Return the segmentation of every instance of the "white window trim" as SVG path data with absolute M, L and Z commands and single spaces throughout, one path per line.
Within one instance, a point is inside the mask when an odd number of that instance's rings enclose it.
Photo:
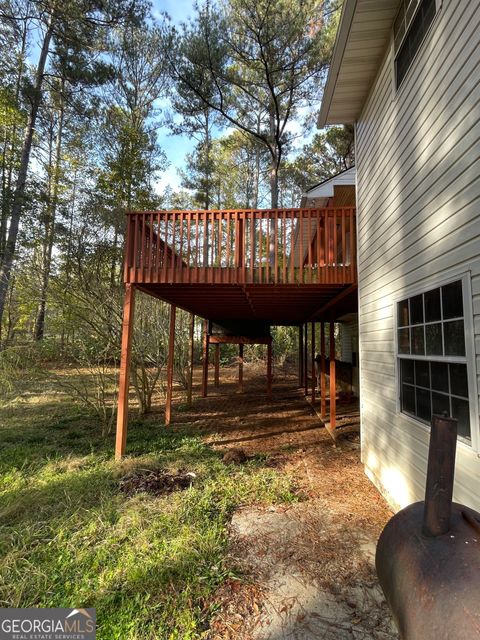
M 408 78 L 412 69 L 416 63 L 419 56 L 427 40 L 439 17 L 443 4 L 443 0 L 435 0 L 436 6 L 436 13 L 429 28 L 426 33 L 415 54 L 402 82 L 399 87 L 397 87 L 396 78 L 396 62 L 397 54 L 395 50 L 394 31 L 392 23 L 390 38 L 390 44 L 391 60 L 390 64 L 391 68 L 392 88 L 392 94 L 394 99 L 401 94 L 408 83 Z
M 393 325 L 394 339 L 396 415 L 429 433 L 431 428 L 424 422 L 411 415 L 401 411 L 400 390 L 400 360 L 407 355 L 398 353 L 398 327 L 397 304 L 403 300 L 449 284 L 455 281 L 461 280 L 462 284 L 464 315 L 465 349 L 465 358 L 467 369 L 471 435 L 471 443 L 459 438 L 457 442 L 457 447 L 465 448 L 469 452 L 480 453 L 479 413 L 476 374 L 476 363 L 474 329 L 474 321 L 471 279 L 471 272 L 464 269 L 460 271 L 450 271 L 434 278 L 424 279 L 423 284 L 404 288 L 397 293 L 393 301 Z M 447 356 L 440 358 L 444 362 L 459 362 L 458 358 Z M 435 360 L 435 357 L 421 356 L 416 355 L 414 359 L 429 361 Z

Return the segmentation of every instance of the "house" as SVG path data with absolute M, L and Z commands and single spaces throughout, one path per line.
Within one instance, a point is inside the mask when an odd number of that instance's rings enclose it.
M 352 166 L 327 179 L 315 185 L 302 194 L 301 207 L 313 208 L 322 207 L 327 208 L 356 207 L 356 168 Z M 356 310 L 336 319 L 339 325 L 340 362 L 351 366 L 347 370 L 349 377 L 348 383 L 340 380 L 342 368 L 341 363 L 337 373 L 337 380 L 343 391 L 351 392 L 358 397 L 359 393 L 358 340 L 358 315 Z M 304 247 L 309 244 L 304 240 Z
M 355 124 L 357 186 L 357 227 L 362 457 L 366 473 L 396 509 L 424 497 L 431 414 L 446 412 L 459 420 L 454 499 L 480 510 L 480 433 L 479 428 L 480 316 L 480 168 L 478 149 L 480 133 L 480 45 L 480 3 L 442 0 L 345 0 L 318 124 Z
M 355 207 L 355 189 L 356 171 L 355 166 L 352 166 L 327 179 L 326 179 L 312 187 L 302 194 L 301 207 L 315 208 L 316 207 Z

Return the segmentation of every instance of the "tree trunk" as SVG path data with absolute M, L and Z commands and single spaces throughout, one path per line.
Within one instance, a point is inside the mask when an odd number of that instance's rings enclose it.
M 112 254 L 112 259 L 110 269 L 110 287 L 113 292 L 116 288 L 117 282 L 117 260 L 118 238 L 118 229 L 115 223 L 114 237 L 113 241 Z
M 272 209 L 278 209 L 278 160 L 276 154 L 272 154 L 272 159 L 270 173 L 271 204 Z M 275 260 L 275 240 L 276 230 L 273 215 L 270 219 L 270 225 L 269 258 L 270 267 L 273 268 Z
M 41 279 L 41 285 L 40 296 L 37 315 L 35 326 L 35 339 L 40 340 L 44 338 L 46 305 L 51 269 L 53 245 L 55 236 L 55 226 L 60 176 L 60 172 L 62 141 L 64 117 L 64 106 L 63 95 L 65 82 L 62 78 L 60 89 L 60 106 L 58 116 L 58 125 L 55 148 L 55 161 L 53 176 L 53 184 L 51 189 L 50 200 L 47 207 L 47 215 L 46 226 L 44 260 Z
M 69 210 L 70 208 L 69 225 L 67 247 L 65 259 L 65 290 L 69 290 L 71 276 L 72 264 L 73 227 L 74 216 L 76 205 L 78 167 L 76 164 L 74 171 L 72 193 Z M 62 297 L 62 321 L 61 344 L 62 354 L 65 349 L 66 338 L 65 331 L 65 320 L 67 304 L 65 297 Z
M 276 132 L 276 123 L 274 106 L 271 102 L 269 112 L 269 124 L 271 144 L 270 149 L 271 156 L 270 175 L 271 209 L 278 209 L 278 173 L 280 152 Z M 276 232 L 275 225 L 275 221 L 272 215 L 270 222 L 270 229 L 269 258 L 270 268 L 273 269 L 275 260 L 275 236 Z
M 8 140 L 7 130 L 5 127 L 5 143 L 2 161 L 3 163 L 2 188 L 2 207 L 0 223 L 0 266 L 3 262 L 7 234 L 9 213 L 11 202 L 11 190 L 15 160 L 17 129 L 17 123 L 14 122 L 11 134 L 10 140 Z M 26 19 L 23 26 L 20 51 L 19 54 L 19 64 L 15 86 L 15 95 L 14 102 L 16 107 L 19 107 L 20 93 L 24 69 L 28 28 Z M 7 158 L 7 150 L 9 144 L 10 146 L 10 151 Z
M 42 96 L 42 88 L 44 73 L 52 36 L 52 16 L 50 16 L 42 46 L 35 76 L 35 85 L 31 102 L 31 106 L 26 126 L 18 174 L 15 189 L 9 228 L 2 264 L 0 266 L 0 325 L 2 321 L 13 262 L 16 250 L 16 245 L 25 192 L 25 187 L 30 156 L 35 125 Z
M 211 197 L 211 183 L 210 168 L 210 143 L 209 120 L 208 109 L 205 114 L 205 141 L 206 183 L 204 206 L 206 210 L 209 210 Z M 203 266 L 208 267 L 208 245 L 209 241 L 208 226 L 207 216 L 205 220 L 204 232 L 206 237 L 204 242 L 203 257 Z

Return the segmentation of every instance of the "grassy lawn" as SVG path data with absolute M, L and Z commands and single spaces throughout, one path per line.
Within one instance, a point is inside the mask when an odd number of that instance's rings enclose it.
M 62 394 L 55 394 L 44 381 L 31 383 L 28 390 L 0 406 L 0 607 L 96 607 L 99 637 L 105 640 L 147 639 L 184 640 L 204 637 L 214 608 L 212 595 L 221 582 L 233 575 L 226 557 L 227 528 L 232 512 L 239 504 L 293 500 L 289 479 L 255 461 L 239 467 L 222 465 L 219 455 L 204 445 L 193 431 L 170 433 L 156 419 L 132 421 L 129 433 L 128 457 L 119 465 L 112 460 L 113 438 L 102 439 L 95 419 Z M 119 489 L 119 478 L 137 469 L 190 470 L 198 475 L 194 485 L 185 490 L 158 497 L 143 493 L 127 498 Z

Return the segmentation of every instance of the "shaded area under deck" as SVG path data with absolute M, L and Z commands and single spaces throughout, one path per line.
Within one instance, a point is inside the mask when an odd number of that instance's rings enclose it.
M 256 320 L 275 325 L 300 325 L 313 319 L 319 319 L 323 315 L 330 317 L 332 311 L 340 315 L 356 310 L 357 300 L 356 286 L 347 285 L 270 285 L 188 284 L 144 284 L 136 286 L 138 289 L 185 310 L 195 315 L 211 320 Z

